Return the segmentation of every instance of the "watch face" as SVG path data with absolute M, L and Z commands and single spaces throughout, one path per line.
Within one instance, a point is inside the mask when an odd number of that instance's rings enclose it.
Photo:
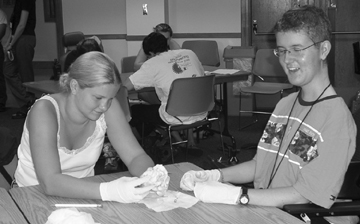
M 242 196 L 240 199 L 241 204 L 247 204 L 249 201 L 248 197 L 246 196 Z

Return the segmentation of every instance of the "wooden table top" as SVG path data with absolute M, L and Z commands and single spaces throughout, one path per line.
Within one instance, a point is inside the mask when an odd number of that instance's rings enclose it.
M 7 223 L 22 224 L 26 224 L 27 222 L 22 214 L 10 196 L 6 189 L 2 188 L 0 188 L 0 223 Z
M 147 208 L 144 204 L 133 203 L 129 204 L 125 204 L 114 202 L 104 202 L 100 200 L 93 200 L 75 199 L 50 196 L 43 194 L 39 186 L 32 186 L 30 187 L 14 188 L 9 191 L 12 196 L 30 223 L 46 223 L 48 216 L 56 209 L 50 205 L 57 203 L 95 203 L 102 204 L 103 208 L 78 208 L 79 211 L 90 213 L 96 222 L 105 224 L 118 223 L 214 223 L 240 223 L 247 224 L 251 223 L 294 224 L 301 224 L 303 222 L 279 209 L 274 207 L 246 206 L 218 204 L 210 204 L 199 202 L 189 209 L 179 208 L 164 212 L 156 212 Z M 174 190 L 193 195 L 193 192 L 185 192 L 181 190 L 179 186 L 182 175 L 189 170 L 200 170 L 202 169 L 190 163 L 177 163 L 179 164 L 166 165 L 170 178 L 169 190 Z M 90 177 L 99 182 L 109 181 L 122 176 L 130 176 L 129 172 L 122 172 L 120 173 L 109 174 Z

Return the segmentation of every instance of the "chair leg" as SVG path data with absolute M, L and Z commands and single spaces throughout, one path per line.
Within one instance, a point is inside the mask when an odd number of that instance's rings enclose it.
M 222 132 L 222 130 L 221 121 L 219 117 L 218 122 L 219 128 L 220 140 L 222 152 L 222 155 L 224 158 L 225 154 L 225 150 L 223 137 Z M 220 159 L 221 161 L 221 158 Z
M 242 130 L 258 122 L 258 118 L 256 114 L 256 112 L 252 111 L 242 111 L 241 108 L 241 99 L 242 97 L 241 92 L 240 90 L 239 101 L 239 129 L 237 130 Z M 246 125 L 242 127 L 241 126 L 241 113 L 243 112 L 247 112 L 252 113 L 252 117 L 255 113 L 255 120 Z M 254 93 L 252 97 L 253 104 L 253 108 L 257 109 L 256 108 L 256 96 Z
M 143 121 L 142 125 L 142 129 L 141 132 L 142 130 L 141 137 L 141 146 L 144 147 L 144 131 L 145 125 Z
M 0 168 L 0 172 L 9 184 L 10 186 L 12 182 L 12 178 L 9 174 L 4 167 L 4 166 L 1 165 Z
M 171 132 L 171 126 L 169 126 L 168 129 L 169 140 L 170 148 L 172 162 L 174 165 L 174 155 L 173 146 Z

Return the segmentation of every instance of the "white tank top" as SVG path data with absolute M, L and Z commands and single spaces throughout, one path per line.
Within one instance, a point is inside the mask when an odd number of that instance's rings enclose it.
M 57 143 L 59 154 L 62 173 L 68 175 L 79 178 L 94 176 L 94 167 L 101 153 L 102 149 L 107 126 L 106 125 L 104 113 L 96 122 L 96 126 L 93 133 L 81 148 L 70 150 L 64 147 L 60 147 L 60 111 L 57 103 L 55 99 L 48 95 L 46 95 L 38 100 L 49 100 L 54 106 L 56 110 L 58 124 L 57 139 Z M 29 141 L 29 133 L 25 121 L 22 135 L 21 142 L 18 148 L 18 165 L 15 174 L 16 183 L 21 187 L 26 186 L 39 185 L 36 175 L 33 162 L 31 156 Z

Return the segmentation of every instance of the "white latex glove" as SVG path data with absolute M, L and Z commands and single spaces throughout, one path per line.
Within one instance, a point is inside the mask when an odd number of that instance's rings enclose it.
M 183 190 L 188 191 L 193 191 L 196 183 L 198 182 L 213 181 L 219 181 L 221 174 L 219 170 L 217 169 L 211 169 L 213 170 L 194 171 L 192 170 L 185 173 L 182 178 L 180 182 L 180 186 Z
M 194 190 L 195 197 L 202 201 L 206 203 L 214 203 L 233 204 L 237 204 L 239 197 L 241 193 L 241 187 L 236 187 L 231 185 L 218 182 L 214 181 L 209 181 L 207 182 L 200 182 L 196 183 Z
M 154 186 L 151 185 L 147 186 L 141 186 L 145 183 L 149 181 L 150 177 L 137 178 L 139 177 L 121 177 L 121 178 L 114 180 L 110 182 L 100 183 L 100 189 L 101 199 L 104 201 L 115 201 L 123 203 L 130 203 L 137 202 L 141 200 L 148 195 L 150 191 Z

